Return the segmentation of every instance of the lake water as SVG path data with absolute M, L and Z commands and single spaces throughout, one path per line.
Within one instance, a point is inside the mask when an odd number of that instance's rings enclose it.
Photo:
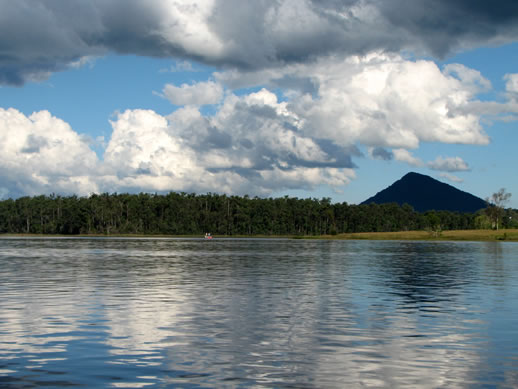
M 518 387 L 518 244 L 501 242 L 485 243 L 269 240 L 103 239 L 12 239 L 0 239 L 0 387 L 19 388 L 85 386 L 90 387 L 183 387 L 243 387 L 314 388 L 373 387 Z

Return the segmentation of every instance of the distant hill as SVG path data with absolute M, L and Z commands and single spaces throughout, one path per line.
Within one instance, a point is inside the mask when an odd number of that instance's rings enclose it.
M 460 190 L 448 184 L 441 182 L 426 175 L 410 172 L 394 183 L 374 196 L 364 201 L 362 204 L 376 203 L 378 204 L 395 202 L 401 205 L 405 203 L 410 204 L 417 212 L 424 212 L 430 210 L 438 210 L 457 211 L 462 213 L 467 212 L 471 213 L 486 207 L 486 202 L 482 199 L 466 192 Z

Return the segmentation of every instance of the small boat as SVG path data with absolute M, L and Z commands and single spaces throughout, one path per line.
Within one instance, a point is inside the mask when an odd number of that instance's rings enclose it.
M 213 238 L 211 234 L 212 233 L 205 233 L 205 239 L 213 239 Z

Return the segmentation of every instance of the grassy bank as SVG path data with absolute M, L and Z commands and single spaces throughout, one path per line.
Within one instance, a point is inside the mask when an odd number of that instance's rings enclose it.
M 423 240 L 446 241 L 518 241 L 518 229 L 508 229 L 504 230 L 461 230 L 443 231 L 437 235 L 427 231 L 411 231 L 389 232 L 373 232 L 359 233 L 341 234 L 334 236 L 329 235 L 321 238 L 328 239 L 355 239 L 378 240 Z

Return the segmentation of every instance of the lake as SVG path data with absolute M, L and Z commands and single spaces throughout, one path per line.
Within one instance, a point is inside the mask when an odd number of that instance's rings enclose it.
M 71 386 L 129 388 L 153 387 L 284 388 L 399 387 L 415 388 L 518 387 L 518 244 L 505 242 L 437 242 L 226 239 L 6 238 L 0 239 L 0 388 L 66 387 Z

